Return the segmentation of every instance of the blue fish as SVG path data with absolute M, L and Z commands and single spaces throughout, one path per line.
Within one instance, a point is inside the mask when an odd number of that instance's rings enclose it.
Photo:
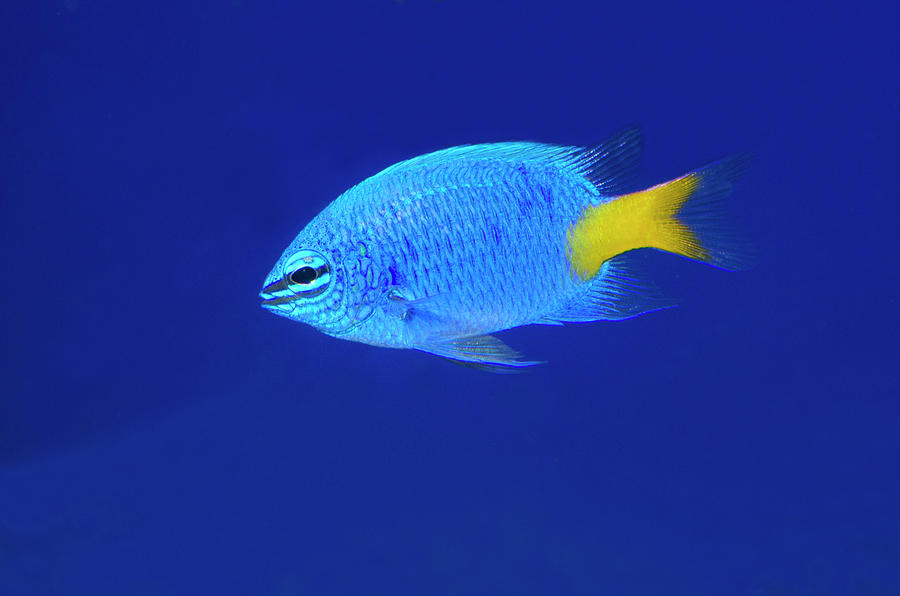
M 517 142 L 452 147 L 397 163 L 344 192 L 312 220 L 288 246 L 264 282 L 262 306 L 279 315 L 312 326 L 329 335 L 376 346 L 422 350 L 477 369 L 506 371 L 539 363 L 526 359 L 491 334 L 524 325 L 625 319 L 671 306 L 635 274 L 631 252 L 642 247 L 665 251 L 728 270 L 744 269 L 750 256 L 746 246 L 727 224 L 721 203 L 749 162 L 745 155 L 722 160 L 651 188 L 635 192 L 627 186 L 638 162 L 642 143 L 638 130 L 627 130 L 596 146 L 584 148 Z

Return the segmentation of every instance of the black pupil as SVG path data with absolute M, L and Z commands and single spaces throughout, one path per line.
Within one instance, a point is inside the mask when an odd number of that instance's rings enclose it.
M 299 269 L 293 272 L 290 277 L 291 282 L 298 284 L 308 284 L 315 280 L 317 276 L 317 272 L 314 268 L 306 266 Z

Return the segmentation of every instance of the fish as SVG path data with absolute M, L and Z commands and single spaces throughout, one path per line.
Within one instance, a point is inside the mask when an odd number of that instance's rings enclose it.
M 750 155 L 728 157 L 652 187 L 636 190 L 633 183 L 643 144 L 639 129 L 627 129 L 594 146 L 583 147 L 527 142 L 505 142 L 458 146 L 414 157 L 389 167 L 345 191 L 313 218 L 287 247 L 265 279 L 260 295 L 264 308 L 280 316 L 309 325 L 330 336 L 381 347 L 417 350 L 439 356 L 458 364 L 492 372 L 512 372 L 544 362 L 527 359 L 493 334 L 516 327 L 627 319 L 673 306 L 639 270 L 634 255 L 642 249 L 663 251 L 731 272 L 748 268 L 753 260 L 753 249 L 731 222 L 723 202 L 748 166 Z

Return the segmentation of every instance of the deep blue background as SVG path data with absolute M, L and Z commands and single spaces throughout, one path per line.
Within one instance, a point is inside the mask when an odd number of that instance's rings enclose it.
M 2 3 L 0 110 L 2 379 L 0 403 L 0 594 L 79 595 L 605 594 L 900 595 L 900 400 L 898 331 L 900 172 L 900 49 L 897 7 L 857 4 L 836 10 L 820 4 L 703 3 L 414 1 L 330 2 L 39 0 Z M 303 225 L 346 187 L 398 160 L 454 144 L 515 139 L 589 145 L 632 123 L 645 131 L 644 183 L 655 183 L 736 151 L 753 150 L 758 159 L 733 196 L 734 212 L 760 247 L 759 265 L 749 273 L 729 274 L 661 254 L 650 258 L 658 283 L 680 298 L 684 307 L 621 323 L 517 329 L 503 336 L 528 356 L 551 361 L 525 375 L 497 376 L 459 368 L 429 356 L 338 341 L 262 311 L 255 294 L 276 257 Z

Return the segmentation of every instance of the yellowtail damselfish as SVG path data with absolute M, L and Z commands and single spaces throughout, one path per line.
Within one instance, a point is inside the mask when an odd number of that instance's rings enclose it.
M 499 371 L 532 365 L 491 333 L 523 325 L 624 319 L 669 306 L 647 283 L 635 277 L 629 252 L 645 248 L 665 251 L 728 270 L 742 269 L 749 263 L 749 248 L 728 224 L 721 203 L 749 162 L 746 155 L 725 159 L 650 188 L 636 191 L 627 186 L 638 162 L 642 143 L 639 130 L 628 130 L 596 146 L 584 148 L 520 142 L 460 146 L 416 157 L 389 167 L 343 193 L 310 222 L 288 246 L 264 282 L 263 306 L 275 313 L 312 326 L 329 335 L 379 346 L 422 350 L 473 367 Z

